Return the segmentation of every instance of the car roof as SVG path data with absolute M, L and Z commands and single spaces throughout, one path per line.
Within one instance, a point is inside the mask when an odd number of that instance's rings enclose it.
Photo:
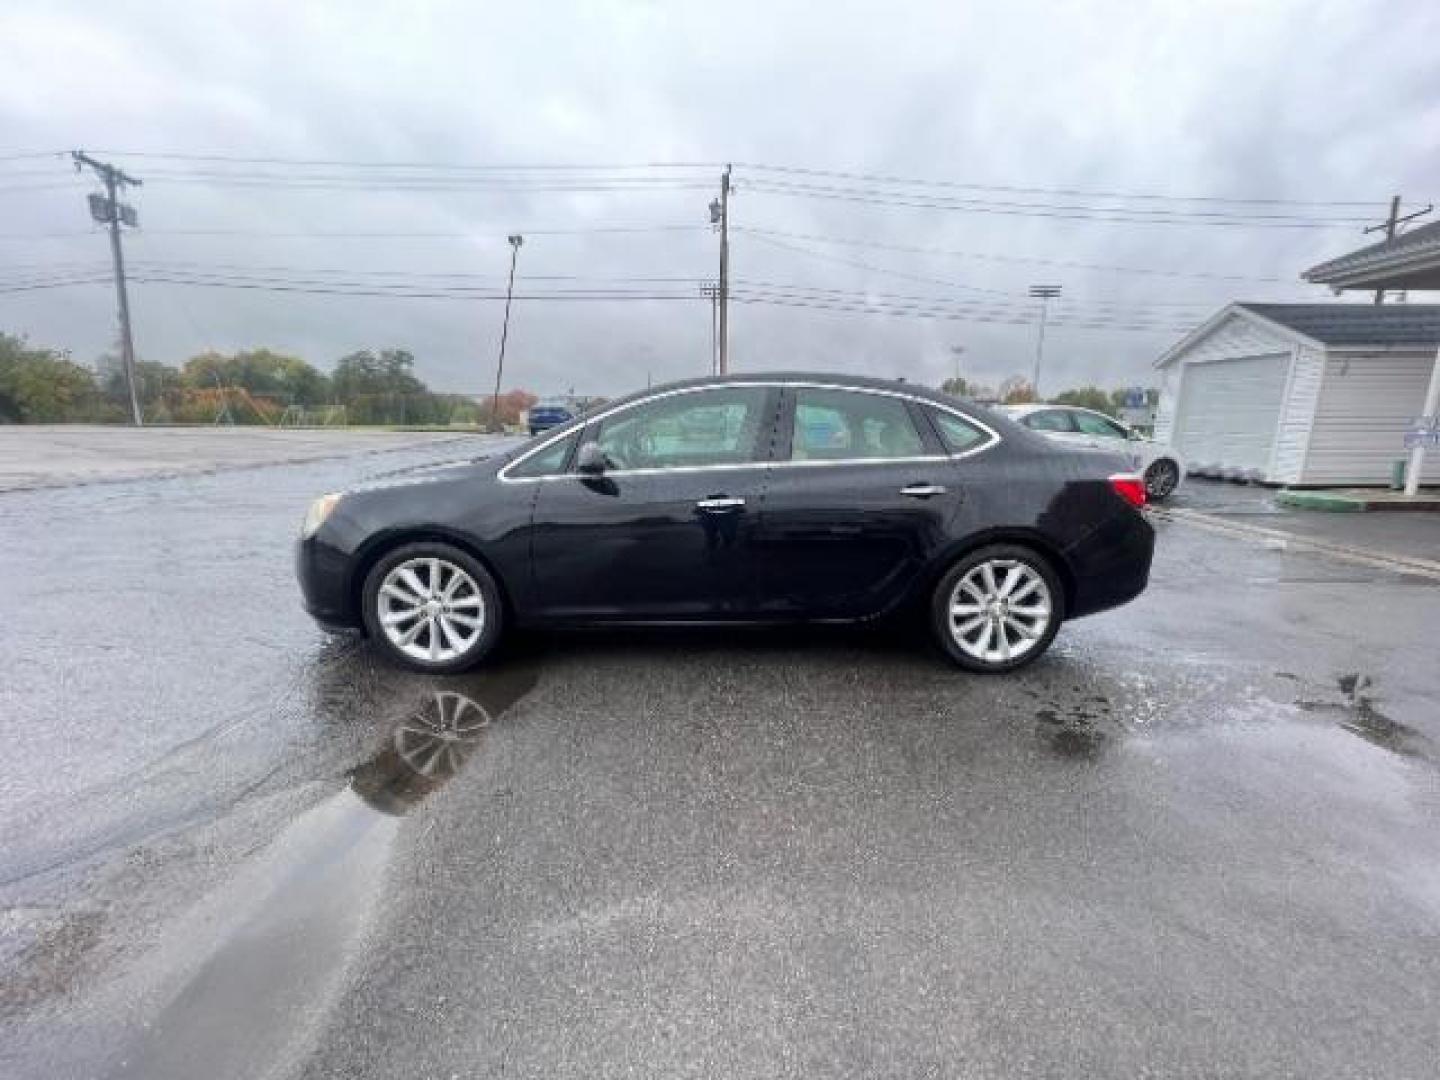
M 624 401 L 670 390 L 755 382 L 818 383 L 841 388 L 874 389 L 899 393 L 949 407 L 962 406 L 967 409 L 985 412 L 985 408 L 917 383 L 844 373 L 782 370 L 778 371 L 750 371 L 719 376 L 708 376 L 655 385 L 619 400 Z
M 1031 402 L 996 406 L 997 409 L 1011 416 L 1023 416 L 1039 411 L 1060 411 L 1081 412 L 1103 417 L 1112 420 L 1116 419 L 1100 411 L 1083 406 L 1064 404 L 1056 404 L 1040 402 Z

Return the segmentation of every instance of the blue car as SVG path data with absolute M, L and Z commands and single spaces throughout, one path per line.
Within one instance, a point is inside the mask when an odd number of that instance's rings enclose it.
M 575 414 L 567 402 L 555 401 L 538 402 L 529 411 L 528 418 L 529 432 L 533 436 L 550 429 L 569 422 L 575 418 Z

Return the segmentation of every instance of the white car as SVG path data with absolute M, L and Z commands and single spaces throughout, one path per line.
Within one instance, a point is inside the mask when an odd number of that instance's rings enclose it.
M 1079 447 L 1101 449 L 1128 455 L 1135 470 L 1143 473 L 1148 499 L 1158 503 L 1168 499 L 1180 486 L 1186 471 L 1183 459 L 1173 448 L 1156 442 L 1102 413 L 1082 407 L 1033 403 L 1029 404 L 1000 406 L 999 411 L 1021 424 L 1057 441 Z

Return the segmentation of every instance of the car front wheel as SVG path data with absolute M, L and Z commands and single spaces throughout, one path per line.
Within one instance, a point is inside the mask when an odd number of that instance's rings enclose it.
M 424 542 L 405 545 L 383 556 L 368 573 L 362 593 L 363 615 L 368 633 L 392 659 L 414 669 L 438 673 L 461 671 L 474 665 L 492 650 L 500 635 L 503 613 L 497 586 L 485 567 L 464 551 L 444 543 Z
M 1022 546 L 1003 544 L 984 547 L 962 558 L 939 581 L 932 600 L 932 626 L 942 647 L 959 666 L 978 672 L 1007 672 L 1035 660 L 1049 648 L 1063 618 L 1064 593 L 1050 562 L 1031 549 Z

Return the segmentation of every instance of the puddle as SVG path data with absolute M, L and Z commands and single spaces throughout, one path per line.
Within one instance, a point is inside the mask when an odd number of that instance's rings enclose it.
M 457 776 L 481 752 L 492 725 L 537 682 L 533 671 L 516 669 L 454 682 L 436 683 L 418 691 L 413 706 L 372 756 L 351 771 L 348 788 L 306 812 L 169 932 L 134 991 L 149 1019 L 136 1018 L 143 1032 L 109 1076 L 155 1079 L 204 1077 L 211 1080 L 269 1075 L 298 1060 L 343 987 L 382 892 L 380 887 L 401 825 L 398 819 Z
M 1405 756 L 1422 756 L 1419 744 L 1423 738 L 1415 729 L 1384 714 L 1375 705 L 1373 680 L 1367 675 L 1356 673 L 1340 676 L 1336 682 L 1343 700 L 1338 702 L 1299 700 L 1295 705 L 1307 713 L 1335 715 L 1341 728 L 1377 746 Z

